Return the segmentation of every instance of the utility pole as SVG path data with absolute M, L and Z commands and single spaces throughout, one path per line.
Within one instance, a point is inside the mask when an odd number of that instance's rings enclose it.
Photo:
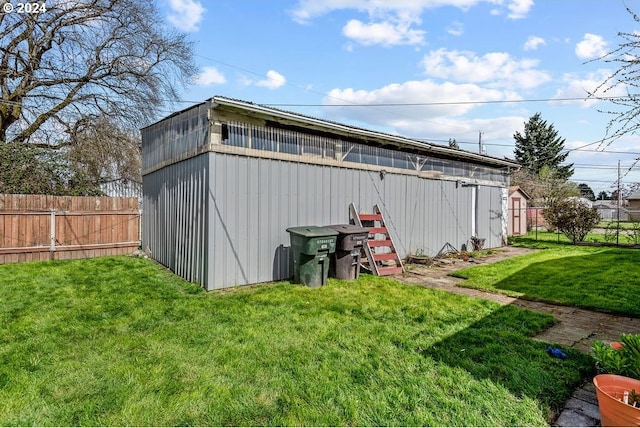
M 479 131 L 479 154 L 483 154 L 482 145 L 482 133 L 483 132 Z
M 619 243 L 620 218 L 621 199 L 620 182 L 621 179 L 620 174 L 620 159 L 618 162 L 617 190 L 617 219 L 616 240 L 616 245 L 620 244 Z

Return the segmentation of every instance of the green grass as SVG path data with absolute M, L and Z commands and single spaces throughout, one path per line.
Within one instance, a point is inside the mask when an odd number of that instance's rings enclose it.
M 535 231 L 529 232 L 526 236 L 509 238 L 517 245 L 526 246 L 533 248 L 546 248 L 552 244 L 572 244 L 564 234 L 555 232 L 549 232 L 540 230 L 536 233 Z M 597 230 L 594 232 L 589 232 L 585 237 L 584 242 L 589 243 L 606 243 L 612 245 L 617 244 L 624 246 L 636 245 L 640 243 L 640 234 L 633 229 L 620 229 L 616 240 L 615 230 L 609 232 L 610 236 L 608 241 L 605 234 Z
M 640 263 L 640 250 L 623 248 L 578 246 L 571 245 L 566 241 L 557 244 L 555 234 L 549 234 L 545 237 L 539 233 L 539 240 L 534 240 L 531 235 L 513 240 L 518 245 L 541 249 L 533 254 L 507 259 L 491 265 L 479 266 L 454 272 L 453 276 L 466 279 L 460 286 L 507 294 L 513 296 L 632 316 L 640 318 L 640 271 L 637 267 Z
M 533 231 L 524 236 L 518 237 L 510 237 L 509 240 L 516 246 L 523 246 L 531 248 L 548 248 L 557 244 L 564 245 L 574 245 L 564 234 L 555 232 L 549 232 L 540 230 L 537 233 Z M 589 243 L 603 243 L 607 242 L 604 233 L 590 232 L 585 237 L 584 242 Z M 622 245 L 628 243 L 625 232 L 621 231 L 619 241 Z
M 516 237 L 510 237 L 509 242 L 516 246 L 531 248 L 554 248 L 558 245 L 573 245 L 569 239 L 564 234 L 555 232 L 549 232 L 541 230 L 528 232 L 527 235 Z M 604 241 L 604 235 L 600 234 L 589 233 L 586 238 L 587 241 L 594 238 L 599 239 L 601 236 Z
M 569 360 L 554 359 L 545 354 L 546 344 L 529 338 L 553 323 L 552 317 L 494 303 L 408 285 L 388 279 L 364 275 L 356 282 L 333 281 L 317 290 L 284 282 L 210 293 L 183 281 L 149 260 L 123 257 L 86 260 L 0 265 L 0 425 L 79 426 L 158 426 L 367 425 L 527 426 L 545 425 L 566 400 L 575 385 L 593 372 L 592 358 L 569 348 Z
M 638 226 L 638 222 L 626 221 L 606 220 L 602 220 L 604 221 L 600 221 L 596 227 L 600 228 L 613 227 L 618 227 L 621 229 L 630 230 L 628 229 L 633 229 Z

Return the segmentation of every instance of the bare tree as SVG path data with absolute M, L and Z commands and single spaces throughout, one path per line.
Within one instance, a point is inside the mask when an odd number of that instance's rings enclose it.
M 178 98 L 176 92 L 194 73 L 192 46 L 185 35 L 168 29 L 161 18 L 154 1 L 108 0 L 57 0 L 46 2 L 46 9 L 33 13 L 0 13 L 0 143 L 28 143 L 44 149 L 67 150 L 76 156 L 81 151 L 86 159 L 88 138 L 93 138 L 92 144 L 106 144 L 106 138 L 97 138 L 95 130 L 106 131 L 105 121 L 116 125 L 116 129 L 136 129 L 154 119 L 162 108 Z M 106 160 L 98 156 L 91 162 L 95 165 Z M 6 4 L 7 0 L 0 0 L 0 7 Z M 70 148 L 79 144 L 83 147 Z
M 139 133 L 123 127 L 117 122 L 105 116 L 98 117 L 86 117 L 76 122 L 71 132 L 70 145 L 67 151 L 67 157 L 73 169 L 81 172 L 83 176 L 88 177 L 93 181 L 93 185 L 98 188 L 103 184 L 119 181 L 124 181 L 141 184 L 141 143 Z
M 571 197 L 578 196 L 580 193 L 576 184 L 560 177 L 556 170 L 545 165 L 537 175 L 526 168 L 522 168 L 511 175 L 510 185 L 516 185 L 523 189 L 532 199 L 530 203 L 533 206 L 550 206 L 557 202 Z
M 618 32 L 618 36 L 622 39 L 618 47 L 597 60 L 615 65 L 616 70 L 601 83 L 594 91 L 589 93 L 589 97 L 610 102 L 613 106 L 609 109 L 600 111 L 612 116 L 607 125 L 606 134 L 602 141 L 613 141 L 626 134 L 638 132 L 640 128 L 640 92 L 640 33 L 634 32 Z M 610 96 L 614 89 L 624 88 L 626 94 L 622 96 Z M 640 23 L 640 18 L 627 6 L 627 11 L 636 23 Z

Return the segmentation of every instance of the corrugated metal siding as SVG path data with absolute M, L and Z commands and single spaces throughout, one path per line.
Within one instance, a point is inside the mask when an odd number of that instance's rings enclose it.
M 210 103 L 204 103 L 176 114 L 146 128 L 142 129 L 142 168 L 143 174 L 150 170 L 191 157 L 201 152 L 204 147 L 208 146 L 210 133 L 208 117 Z
M 459 249 L 470 241 L 472 217 L 472 189 L 450 182 L 397 174 L 386 174 L 383 179 L 375 172 L 215 153 L 209 153 L 208 166 L 211 172 L 210 190 L 207 195 L 210 211 L 208 236 L 211 261 L 207 275 L 206 288 L 211 289 L 291 278 L 292 271 L 289 236 L 285 229 L 291 226 L 348 223 L 348 205 L 353 201 L 362 212 L 371 212 L 374 204 L 378 204 L 384 213 L 390 230 L 402 255 L 418 251 L 434 256 L 447 242 Z M 479 232 L 493 233 L 500 230 L 500 219 L 488 215 L 480 221 Z M 500 189 L 480 188 L 492 194 Z M 487 244 L 496 242 L 490 235 Z
M 143 246 L 150 249 L 154 258 L 181 276 L 211 289 L 291 278 L 293 270 L 287 226 L 324 225 L 348 222 L 348 205 L 353 201 L 361 212 L 370 212 L 377 203 L 385 215 L 389 229 L 402 256 L 418 252 L 434 256 L 447 242 L 459 250 L 469 243 L 473 228 L 473 187 L 451 181 L 425 178 L 391 171 L 382 178 L 379 172 L 365 169 L 352 169 L 328 163 L 313 164 L 281 159 L 260 158 L 211 150 L 208 114 L 209 102 L 179 113 L 143 130 Z M 478 185 L 477 200 L 477 235 L 486 239 L 486 248 L 502 246 L 502 188 Z
M 485 244 L 485 248 L 495 248 L 503 245 L 503 205 L 502 197 L 503 193 L 502 188 L 494 187 L 480 187 L 478 190 L 478 237 L 486 239 Z
M 142 244 L 144 249 L 150 249 L 153 258 L 187 280 L 204 285 L 207 272 L 209 249 L 206 242 L 208 213 L 206 205 L 206 191 L 208 180 L 208 154 L 204 154 L 169 166 L 145 176 L 143 180 L 143 187 Z

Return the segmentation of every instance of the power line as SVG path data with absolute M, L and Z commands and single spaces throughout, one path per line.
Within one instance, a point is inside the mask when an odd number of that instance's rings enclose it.
M 557 102 L 564 101 L 590 101 L 590 99 L 582 97 L 574 97 L 572 98 L 548 98 L 532 99 L 510 100 L 460 101 L 421 102 L 408 103 L 361 103 L 339 104 L 306 104 L 284 103 L 255 103 L 257 104 L 272 107 L 368 107 L 393 107 L 430 106 L 473 105 L 492 104 L 515 103 Z M 202 102 L 202 100 L 195 100 L 177 99 L 173 100 L 163 99 L 161 101 L 170 103 L 195 104 Z M 633 100 L 629 97 L 599 97 L 598 100 Z M 340 99 L 331 95 L 299 87 L 306 91 L 327 97 Z M 13 105 L 20 105 L 19 102 L 0 100 L 0 104 Z
M 586 149 L 583 147 L 588 147 L 597 144 L 601 142 L 601 140 L 596 141 L 585 145 L 570 149 L 564 149 L 560 152 L 569 152 L 573 151 L 590 152 L 600 153 L 619 154 L 625 154 L 629 155 L 640 156 L 640 152 L 632 152 L 622 151 L 608 150 Z M 514 144 L 509 144 L 491 143 L 483 141 L 483 145 L 497 147 L 514 147 Z M 422 139 L 421 137 L 420 141 L 431 142 L 441 142 L 445 143 L 449 140 L 435 139 Z M 472 142 L 455 140 L 459 144 L 472 145 L 476 146 L 478 142 Z
M 286 103 L 260 103 L 263 105 L 274 107 L 396 107 L 413 106 L 464 105 L 487 104 L 518 103 L 551 102 L 580 101 L 587 101 L 594 100 L 587 97 L 569 97 L 565 98 L 548 98 L 526 99 L 498 100 L 472 101 L 449 101 L 427 102 L 413 102 L 391 103 L 360 103 L 338 104 L 308 104 Z M 598 97 L 597 100 L 618 100 L 631 99 L 630 97 Z
M 617 171 L 617 166 L 613 165 L 608 165 L 602 164 L 598 165 L 590 164 L 573 164 L 573 168 L 576 169 L 597 169 L 601 170 L 616 169 Z M 628 167 L 623 167 L 626 168 Z

